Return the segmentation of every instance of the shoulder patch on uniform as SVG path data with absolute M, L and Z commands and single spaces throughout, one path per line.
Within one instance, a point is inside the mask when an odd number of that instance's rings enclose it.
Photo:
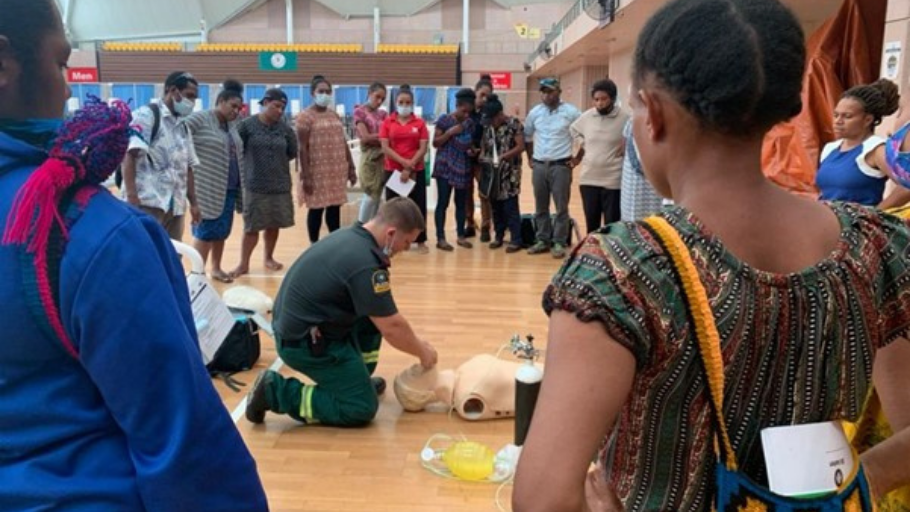
M 381 294 L 389 292 L 391 289 L 389 271 L 382 269 L 373 272 L 372 277 L 372 286 L 375 294 Z

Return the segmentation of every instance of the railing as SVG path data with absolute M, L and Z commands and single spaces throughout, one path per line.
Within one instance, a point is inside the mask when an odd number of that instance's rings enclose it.
M 118 42 L 108 41 L 100 44 L 100 50 L 111 52 L 184 52 L 193 51 L 210 53 L 227 52 L 287 52 L 310 53 L 363 53 L 363 46 L 358 44 L 309 43 L 295 44 L 267 43 L 199 43 L 194 45 L 178 42 Z
M 176 42 L 103 42 L 102 49 L 106 51 L 141 52 L 178 52 L 183 51 L 183 44 Z
M 529 55 L 527 60 L 527 64 L 531 64 L 540 54 L 551 51 L 552 44 L 580 15 L 585 15 L 586 10 L 589 6 L 603 2 L 610 8 L 608 19 L 604 20 L 608 23 L 612 22 L 619 4 L 619 0 L 577 0 L 562 18 L 555 24 L 551 28 L 542 41 L 537 50 Z
M 380 43 L 376 49 L 376 53 L 395 53 L 418 54 L 457 54 L 459 51 L 459 45 L 455 44 L 447 45 L 426 45 L 404 44 L 388 44 Z
M 363 49 L 362 45 L 358 44 L 305 43 L 295 44 L 265 43 L 201 43 L 196 46 L 196 51 L 203 52 L 276 52 L 283 51 L 305 53 L 362 53 Z

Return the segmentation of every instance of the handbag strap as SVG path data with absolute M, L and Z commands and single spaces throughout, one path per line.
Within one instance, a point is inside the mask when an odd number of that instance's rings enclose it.
M 737 470 L 737 463 L 723 415 L 724 383 L 723 361 L 720 346 L 720 339 L 706 291 L 699 277 L 690 253 L 676 230 L 663 217 L 653 216 L 644 220 L 645 224 L 658 241 L 671 260 L 682 289 L 690 322 L 694 325 L 700 354 L 707 376 L 711 405 L 717 432 L 715 441 L 727 468 L 732 471 Z

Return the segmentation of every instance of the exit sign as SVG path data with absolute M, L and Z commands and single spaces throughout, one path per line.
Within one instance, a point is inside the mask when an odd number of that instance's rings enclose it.
M 512 73 L 508 72 L 489 72 L 493 86 L 494 90 L 506 90 L 511 89 L 512 81 Z
M 86 83 L 99 82 L 98 69 L 96 68 L 80 67 L 67 68 L 67 81 L 71 83 Z

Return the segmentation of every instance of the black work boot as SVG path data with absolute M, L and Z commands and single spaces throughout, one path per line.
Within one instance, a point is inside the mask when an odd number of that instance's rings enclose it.
M 266 412 L 270 410 L 267 393 L 269 386 L 273 380 L 273 372 L 269 370 L 265 370 L 260 372 L 250 391 L 247 396 L 247 404 L 245 412 L 245 416 L 251 423 L 260 424 L 264 422 Z
M 371 377 L 371 382 L 376 392 L 377 396 L 383 395 L 386 389 L 386 382 L 384 378 L 376 376 L 377 377 Z

